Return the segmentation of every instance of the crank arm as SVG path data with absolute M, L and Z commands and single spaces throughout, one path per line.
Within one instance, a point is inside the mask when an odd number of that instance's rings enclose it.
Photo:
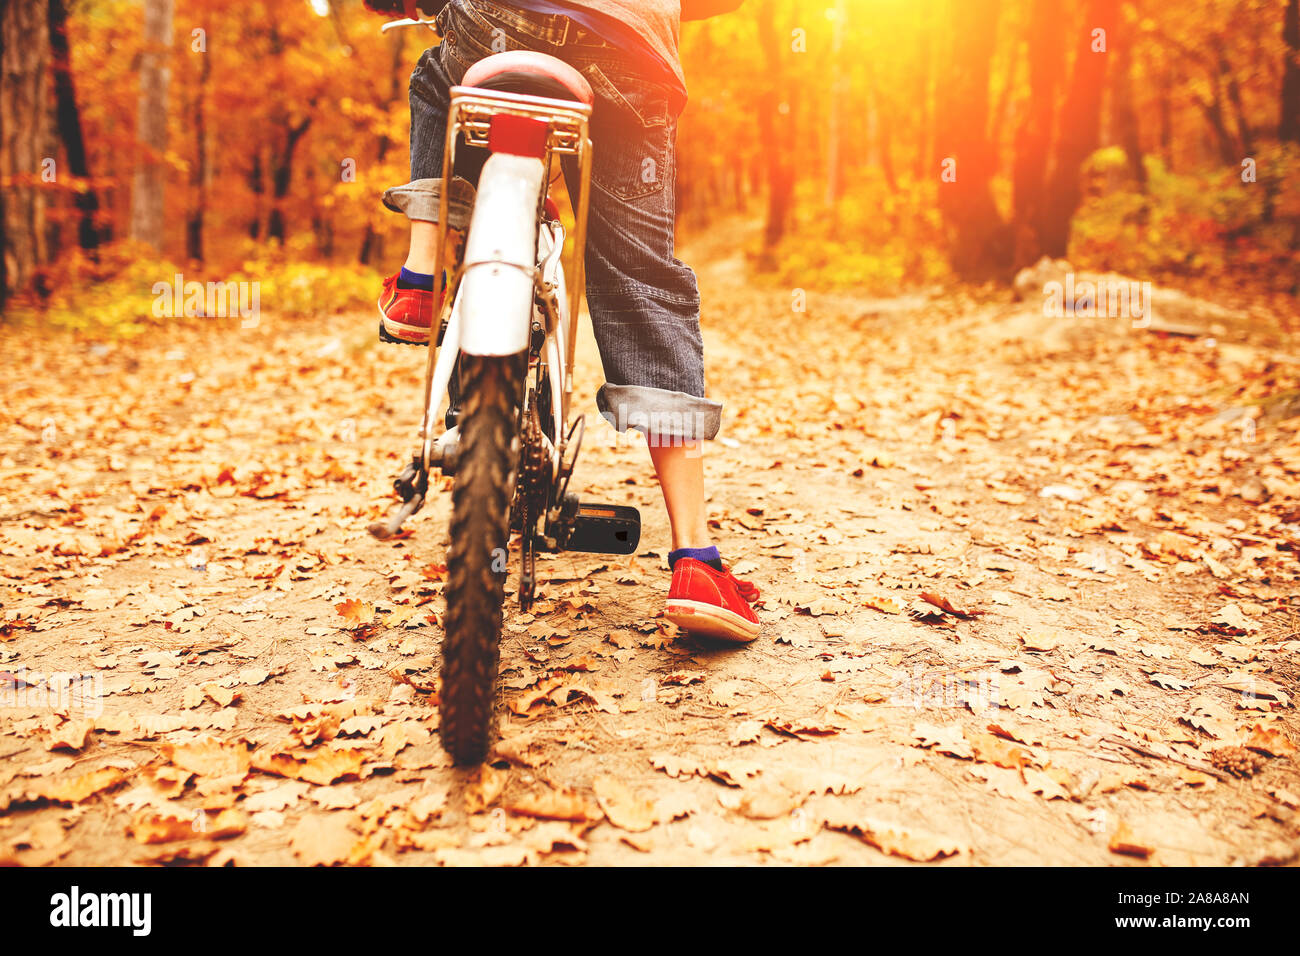
M 369 533 L 380 540 L 386 540 L 399 532 L 404 521 L 423 507 L 425 499 L 424 494 L 417 494 L 416 496 L 402 503 L 387 522 L 374 522 L 368 526 Z

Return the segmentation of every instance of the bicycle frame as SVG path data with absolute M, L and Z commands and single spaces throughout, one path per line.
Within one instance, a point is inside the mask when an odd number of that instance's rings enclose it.
M 585 247 L 592 151 L 589 130 L 590 106 L 576 102 L 459 86 L 451 88 L 441 181 L 451 183 L 458 135 L 463 133 L 467 144 L 486 147 L 492 117 L 503 112 L 546 122 L 549 129 L 543 176 L 533 222 L 541 222 L 546 193 L 545 171 L 551 168 L 553 156 L 577 156 L 580 178 L 575 214 L 574 247 L 577 254 L 573 284 L 566 284 L 560 262 L 565 236 L 561 226 L 533 236 L 534 264 L 531 271 L 536 297 L 540 303 L 547 334 L 542 357 L 551 371 L 552 399 L 557 444 L 550 449 L 553 468 L 557 475 L 563 455 L 567 423 L 570 410 L 577 327 L 583 289 L 583 252 Z M 420 430 L 422 462 L 426 471 L 432 464 L 436 413 L 449 383 L 464 335 L 460 291 L 467 269 L 488 265 L 522 268 L 522 264 L 495 260 L 469 261 L 468 246 L 466 260 L 449 279 L 443 296 L 444 261 L 450 189 L 441 190 L 435 244 L 434 301 L 443 301 L 433 329 L 446 328 L 440 346 L 430 348 L 426 368 L 424 413 Z M 544 241 L 549 239 L 550 249 L 543 251 Z

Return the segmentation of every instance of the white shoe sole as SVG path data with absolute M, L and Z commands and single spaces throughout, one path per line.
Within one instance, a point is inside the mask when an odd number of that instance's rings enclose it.
M 732 611 L 703 602 L 681 599 L 667 601 L 665 617 L 682 630 L 723 640 L 740 643 L 752 642 L 759 636 L 760 624 L 749 621 Z

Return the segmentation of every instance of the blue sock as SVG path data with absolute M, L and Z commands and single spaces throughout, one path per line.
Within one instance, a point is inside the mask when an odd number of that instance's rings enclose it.
M 700 561 L 721 572 L 723 567 L 719 550 L 715 545 L 697 549 L 686 548 L 670 551 L 668 559 L 671 569 L 681 558 L 690 558 Z
M 403 266 L 400 271 L 397 283 L 397 289 L 420 289 L 432 292 L 433 288 L 433 275 L 414 272 Z

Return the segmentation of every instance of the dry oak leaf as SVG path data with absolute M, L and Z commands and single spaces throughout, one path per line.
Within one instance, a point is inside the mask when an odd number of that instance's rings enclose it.
M 866 607 L 890 614 L 897 614 L 901 613 L 903 609 L 903 605 L 893 597 L 881 595 L 872 595 L 863 599 L 863 603 Z
M 827 769 L 815 769 L 789 772 L 779 778 L 782 785 L 803 796 L 818 796 L 826 794 L 841 795 L 856 793 L 862 789 L 864 781 L 852 777 L 845 773 Z
M 1295 753 L 1297 749 L 1295 744 L 1287 737 L 1281 731 L 1278 727 L 1262 723 L 1257 723 L 1250 727 L 1250 733 L 1241 744 L 1246 748 L 1271 757 L 1284 757 Z
M 1235 691 L 1251 701 L 1260 698 L 1276 701 L 1284 707 L 1290 706 L 1290 698 L 1277 684 L 1249 673 L 1235 673 L 1230 675 L 1228 680 L 1214 683 L 1216 686 Z
M 1178 775 L 1184 784 L 1191 787 L 1197 787 L 1215 783 L 1215 778 L 1209 775 L 1188 767 L 1183 767 L 1178 769 Z
M 1232 715 L 1209 696 L 1201 696 L 1192 701 L 1188 713 L 1180 716 L 1179 721 L 1208 735 L 1220 739 L 1226 739 L 1232 735 Z
M 494 746 L 489 761 L 496 762 L 498 758 L 519 766 L 535 768 L 546 762 L 543 741 L 533 734 L 524 734 L 499 740 Z
M 854 816 L 847 810 L 840 810 L 825 820 L 825 827 L 848 833 L 888 854 L 920 862 L 929 862 L 962 853 L 967 847 L 954 839 L 870 818 Z
M 1027 650 L 1031 651 L 1046 652 L 1056 649 L 1061 643 L 1061 636 L 1053 632 L 1042 630 L 1036 630 L 1020 636 L 1022 642 Z
M 1120 820 L 1109 838 L 1108 847 L 1111 852 L 1146 859 L 1154 852 L 1155 847 L 1139 841 L 1128 824 Z
M 520 716 L 528 716 L 536 706 L 543 703 L 562 706 L 570 702 L 575 693 L 580 697 L 585 695 L 581 684 L 572 683 L 567 675 L 559 673 L 550 677 L 541 679 L 534 685 L 527 689 L 508 704 L 509 710 Z
M 375 615 L 375 606 L 355 599 L 349 599 L 335 605 L 335 609 L 344 620 L 351 626 L 356 627 L 373 623 Z
M 762 770 L 762 764 L 755 762 L 737 759 L 719 761 L 710 767 L 706 768 L 705 773 L 708 777 L 727 786 L 734 787 L 743 787 L 748 779 L 759 775 Z
M 1030 792 L 1039 794 L 1046 800 L 1060 799 L 1069 800 L 1072 777 L 1063 768 L 1047 767 L 1042 770 L 1026 767 L 1020 771 Z
M 144 852 L 134 857 L 134 862 L 142 864 L 169 865 L 178 865 L 199 864 L 213 858 L 221 848 L 218 843 L 206 840 L 197 840 L 191 842 L 166 844 Z
M 26 796 L 28 800 L 44 799 L 52 802 L 69 805 L 79 803 L 100 792 L 113 788 L 125 780 L 127 775 L 123 770 L 113 767 L 103 767 L 74 778 L 40 781 L 28 790 Z
M 565 789 L 549 789 L 525 795 L 506 805 L 505 809 L 511 814 L 539 819 L 581 822 L 595 822 L 604 818 L 603 812 L 574 790 Z
M 67 720 L 57 727 L 50 729 L 50 736 L 46 743 L 46 749 L 51 751 L 61 749 L 79 750 L 84 747 L 88 736 L 94 730 L 94 720 Z
M 817 738 L 836 735 L 843 729 L 827 719 L 820 720 L 810 719 L 788 719 L 773 715 L 765 720 L 764 726 L 780 734 L 800 739 Z
M 734 706 L 750 696 L 749 682 L 743 679 L 733 679 L 723 681 L 711 687 L 708 692 L 709 702 L 723 707 L 730 707 Z
M 593 788 L 597 801 L 607 817 L 614 826 L 630 832 L 644 832 L 654 826 L 657 818 L 656 807 L 653 800 L 637 796 L 622 780 L 611 775 L 599 775 L 593 781 Z
M 47 866 L 54 863 L 72 850 L 73 846 L 67 837 L 63 821 L 47 818 L 32 825 L 8 841 L 7 846 L 0 848 L 0 866 Z
M 327 785 L 350 776 L 359 776 L 366 757 L 365 751 L 354 748 L 323 749 L 304 759 L 285 752 L 266 754 L 259 752 L 253 756 L 252 767 L 259 771 L 322 785 Z
M 965 735 L 973 750 L 975 760 L 1008 769 L 1019 770 L 1029 762 L 1029 756 L 1025 751 L 990 733 L 982 733 L 975 731 L 967 731 Z
M 183 745 L 163 744 L 159 750 L 173 765 L 202 777 L 241 777 L 247 774 L 251 763 L 251 757 L 245 745 L 241 742 L 224 743 L 214 738 L 208 737 Z
M 187 811 L 179 809 L 143 809 L 135 815 L 126 828 L 126 833 L 142 844 L 153 844 L 199 837 L 198 821 L 201 811 Z
M 960 724 L 954 724 L 944 727 L 940 727 L 918 722 L 911 730 L 912 736 L 921 742 L 920 747 L 927 749 L 932 748 L 937 752 L 947 754 L 962 759 L 970 759 L 975 756 Z
M 658 821 L 669 823 L 679 819 L 683 819 L 699 811 L 699 806 L 697 800 L 693 795 L 678 791 L 657 798 L 655 805 L 655 810 Z
M 407 809 L 408 816 L 415 822 L 422 825 L 426 824 L 430 821 L 440 819 L 445 811 L 448 797 L 448 792 L 446 787 L 423 794 L 410 803 Z
M 211 818 L 201 810 L 188 811 L 179 808 L 163 809 L 148 808 L 138 812 L 127 828 L 127 833 L 142 844 L 154 844 L 201 837 L 212 840 L 229 838 L 247 832 L 248 816 L 241 811 L 232 809 L 223 810 Z
M 339 729 L 339 735 L 347 737 L 358 736 L 368 736 L 372 731 L 385 723 L 385 718 L 366 715 L 356 715 L 342 720 Z
M 398 829 L 394 835 L 395 846 L 399 851 L 413 849 L 424 851 L 435 851 L 459 848 L 463 839 L 453 830 L 437 830 L 415 831 L 408 829 Z
M 966 610 L 958 609 L 942 596 L 933 592 L 922 592 L 919 596 L 922 600 L 940 609 L 946 613 L 964 619 L 971 619 L 985 612 L 978 610 Z
M 474 783 L 467 787 L 464 794 L 466 814 L 476 814 L 485 810 L 495 802 L 505 788 L 509 778 L 509 770 L 499 770 L 488 765 L 484 765 L 479 768 Z
M 527 849 L 543 855 L 559 852 L 576 854 L 571 857 L 558 859 L 558 863 L 579 864 L 584 862 L 587 844 L 581 835 L 586 826 L 582 824 L 576 825 L 562 821 L 547 821 L 529 829 L 521 837 L 521 842 Z
M 339 714 L 326 712 L 317 717 L 301 721 L 294 720 L 294 725 L 290 733 L 304 747 L 309 748 L 318 743 L 327 742 L 335 738 L 340 731 L 341 721 Z
M 797 794 L 777 789 L 765 789 L 761 790 L 725 791 L 718 794 L 718 801 L 721 806 L 752 820 L 770 820 L 787 817 L 804 803 L 807 794 Z
M 427 741 L 431 735 L 429 730 L 419 720 L 405 720 L 385 727 L 379 738 L 382 755 L 387 760 L 391 760 L 406 747 Z
M 1226 605 L 1211 618 L 1211 624 L 1213 629 L 1229 633 L 1251 633 L 1260 629 L 1261 625 L 1257 622 L 1249 619 L 1244 613 L 1239 605 L 1232 603 Z
M 222 687 L 215 683 L 202 684 L 202 690 L 205 695 L 220 707 L 226 707 L 242 698 L 242 693 L 232 689 Z
M 324 866 L 363 863 L 377 847 L 369 845 L 369 841 L 363 842 L 360 833 L 353 826 L 361 821 L 355 814 L 331 813 L 306 815 L 290 832 L 289 841 L 293 852 L 302 863 L 309 866 Z
M 184 791 L 188 783 L 194 776 L 191 772 L 183 770 L 173 766 L 165 765 L 149 769 L 144 772 L 145 777 L 161 797 L 168 799 L 179 797 Z
M 691 777 L 697 775 L 704 776 L 707 772 L 703 764 L 693 758 L 671 754 L 655 754 L 649 758 L 652 765 L 655 769 L 662 770 L 670 777 L 674 778 Z
M 297 803 L 309 790 L 308 785 L 295 781 L 288 781 L 248 797 L 241 806 L 251 813 L 274 811 L 281 811 Z

